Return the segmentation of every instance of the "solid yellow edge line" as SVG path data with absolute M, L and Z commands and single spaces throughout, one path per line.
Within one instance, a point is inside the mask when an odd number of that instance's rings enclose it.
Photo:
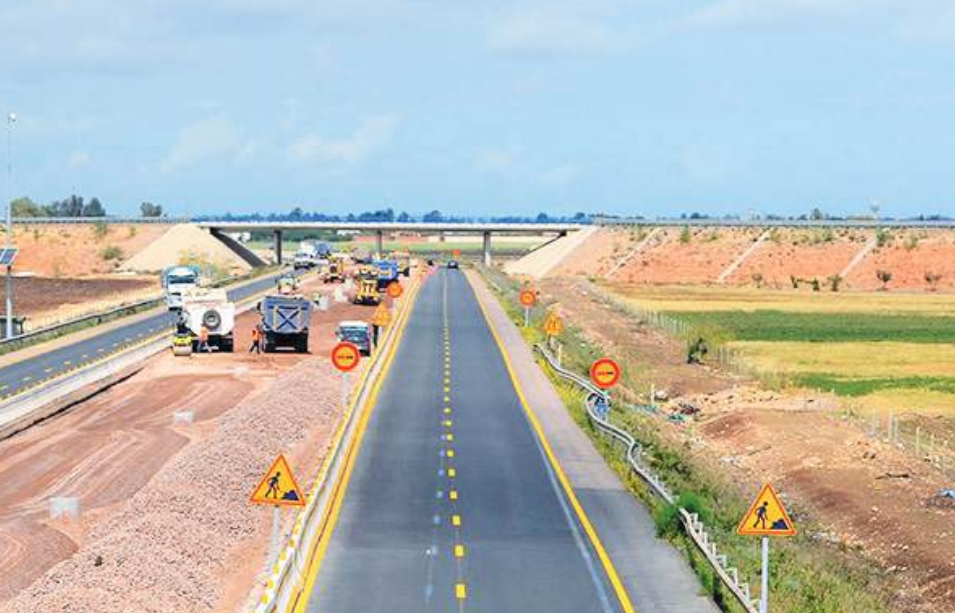
M 499 335 L 493 325 L 485 305 L 473 286 L 470 278 L 466 277 L 488 327 L 498 347 L 515 391 L 525 412 L 568 499 L 596 552 L 625 613 L 636 613 L 634 608 L 611 559 L 607 553 L 593 525 L 579 501 L 550 444 L 544 433 L 543 429 L 528 401 L 517 378 L 508 353 Z
M 367 425 L 377 403 L 378 394 L 383 383 L 386 380 L 410 318 L 415 302 L 407 304 L 408 310 L 397 331 L 394 344 L 390 348 L 381 372 L 375 381 L 365 405 L 368 409 L 363 413 L 347 452 L 346 465 L 338 482 L 336 491 L 331 501 L 324 523 L 325 527 L 317 543 L 313 558 L 306 573 L 306 579 L 295 600 L 293 609 L 294 613 L 301 613 L 305 608 L 313 591 L 322 565 L 323 559 L 336 526 L 341 508 L 364 436 Z M 416 299 L 420 285 L 412 295 Z

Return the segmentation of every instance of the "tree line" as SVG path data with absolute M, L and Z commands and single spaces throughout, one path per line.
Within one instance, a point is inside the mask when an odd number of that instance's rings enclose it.
M 97 197 L 93 197 L 88 200 L 75 194 L 60 200 L 55 200 L 45 205 L 37 203 L 27 196 L 14 199 L 11 203 L 13 217 L 18 218 L 98 218 L 108 216 L 107 209 Z M 164 213 L 162 206 L 148 202 L 143 202 L 140 206 L 140 216 L 151 218 L 162 217 Z
M 533 216 L 520 216 L 516 215 L 484 217 L 449 215 L 438 210 L 434 210 L 415 216 L 405 211 L 397 212 L 391 208 L 354 213 L 340 214 L 330 214 L 304 210 L 299 206 L 286 213 L 250 214 L 239 214 L 227 213 L 223 215 L 203 216 L 196 218 L 197 221 L 270 221 L 337 222 L 397 222 L 402 223 L 418 221 L 429 223 L 444 222 L 471 222 L 476 221 L 496 223 L 588 223 L 589 215 L 580 211 L 572 216 L 553 216 L 543 212 Z

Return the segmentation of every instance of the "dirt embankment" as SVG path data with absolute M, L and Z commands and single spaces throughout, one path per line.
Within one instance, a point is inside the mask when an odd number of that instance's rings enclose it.
M 790 277 L 820 281 L 824 286 L 828 278 L 845 273 L 842 288 L 870 291 L 882 287 L 876 272 L 887 271 L 892 277 L 887 289 L 915 291 L 955 291 L 955 233 L 949 230 L 913 230 L 880 232 L 862 229 L 779 229 L 768 231 L 762 242 L 742 260 L 741 265 L 725 280 L 726 284 L 784 288 L 791 287 Z M 640 240 L 655 230 L 647 229 L 600 228 L 551 275 L 574 275 L 606 278 L 611 274 L 614 281 L 654 284 L 716 283 L 721 273 L 748 250 L 765 230 L 757 228 L 690 228 L 669 227 L 659 229 L 645 246 Z
M 171 227 L 166 224 L 67 224 L 57 225 L 38 224 L 17 226 L 14 231 L 15 241 L 20 251 L 17 258 L 16 269 L 21 272 L 29 272 L 38 276 L 59 278 L 70 277 L 85 277 L 112 273 L 127 258 L 145 248 L 164 234 Z
M 670 392 L 670 402 L 688 401 L 702 408 L 701 414 L 687 425 L 667 428 L 667 435 L 684 444 L 701 468 L 716 468 L 740 485 L 741 497 L 751 496 L 763 482 L 771 481 L 792 501 L 798 523 L 823 527 L 818 537 L 844 547 L 859 548 L 903 587 L 893 604 L 898 612 L 954 613 L 955 605 L 955 501 L 937 496 L 942 489 L 954 487 L 935 466 L 869 436 L 857 424 L 844 421 L 831 411 L 813 408 L 833 406 L 830 398 L 767 392 L 704 367 L 686 365 L 682 344 L 598 302 L 583 280 L 548 280 L 541 285 L 542 292 L 557 299 L 569 322 L 582 328 L 584 334 L 608 350 L 625 352 L 628 361 L 646 369 L 659 388 Z
M 234 611 L 243 604 L 264 566 L 271 512 L 248 504 L 249 493 L 277 453 L 285 452 L 305 489 L 310 487 L 340 415 L 340 380 L 326 356 L 335 341 L 333 330 L 339 320 L 369 318 L 373 308 L 334 304 L 331 311 L 314 313 L 310 343 L 311 357 L 287 353 L 256 356 L 245 353 L 255 316 L 249 312 L 239 319 L 236 354 L 205 354 L 189 358 L 157 357 L 142 372 L 70 412 L 31 429 L 0 444 L 0 610 L 11 613 L 66 610 L 89 613 Z M 49 519 L 49 499 L 54 496 L 77 496 L 81 507 L 81 520 Z M 173 412 L 194 410 L 194 424 L 173 424 Z M 294 513 L 287 512 L 286 527 L 290 527 Z
M 137 297 L 143 300 L 160 295 L 159 279 L 149 278 L 87 278 L 81 279 L 30 277 L 15 278 L 15 292 L 14 313 L 28 318 L 28 329 L 35 329 L 42 326 L 45 321 L 62 321 L 78 315 L 108 308 L 120 302 L 133 302 Z M 1 310 L 5 314 L 5 303 Z

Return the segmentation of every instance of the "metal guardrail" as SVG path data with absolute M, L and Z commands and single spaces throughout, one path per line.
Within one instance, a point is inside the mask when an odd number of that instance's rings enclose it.
M 562 367 L 544 346 L 538 344 L 534 346 L 557 376 L 573 383 L 589 393 L 584 403 L 586 412 L 591 421 L 600 431 L 623 444 L 626 449 L 625 458 L 632 470 L 649 485 L 651 490 L 668 504 L 676 505 L 676 498 L 663 481 L 648 467 L 642 463 L 641 458 L 643 452 L 642 445 L 628 432 L 612 424 L 608 417 L 602 416 L 596 409 L 597 403 L 603 403 L 609 409 L 611 405 L 610 396 L 587 379 Z M 705 557 L 722 582 L 733 595 L 747 613 L 758 613 L 758 603 L 753 600 L 748 582 L 741 581 L 738 569 L 729 565 L 726 554 L 720 554 L 715 543 L 710 537 L 704 524 L 695 513 L 691 513 L 682 508 L 677 508 L 686 533 Z
M 734 219 L 712 218 L 617 218 L 593 217 L 591 221 L 594 225 L 601 226 L 689 227 L 766 228 L 788 228 L 879 229 L 948 229 L 955 228 L 955 220 L 940 220 L 838 219 L 811 220 L 807 219 Z
M 87 323 L 98 319 L 111 318 L 126 311 L 135 310 L 160 306 L 163 301 L 162 296 L 120 306 L 78 317 L 31 331 L 9 338 L 0 339 L 0 348 L 10 345 L 28 341 L 45 335 L 52 334 L 69 327 Z

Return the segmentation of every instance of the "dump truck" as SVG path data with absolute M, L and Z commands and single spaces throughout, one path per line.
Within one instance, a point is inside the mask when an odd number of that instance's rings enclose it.
M 333 256 L 328 259 L 327 269 L 323 272 L 322 276 L 325 283 L 339 282 L 344 280 L 344 275 L 345 267 L 343 258 L 337 256 Z
M 291 274 L 285 274 L 280 277 L 277 282 L 277 288 L 279 293 L 285 295 L 290 295 L 296 293 L 299 287 L 299 279 L 295 276 Z
M 373 266 L 377 269 L 378 289 L 383 290 L 387 288 L 393 281 L 397 281 L 399 276 L 399 267 L 396 261 L 390 260 L 378 260 L 373 262 Z
M 193 350 L 198 352 L 200 331 L 204 326 L 208 334 L 208 346 L 223 352 L 232 352 L 234 348 L 235 305 L 228 297 L 225 289 L 194 289 L 183 294 L 181 307 L 177 324 L 177 337 L 188 333 L 193 339 Z
M 309 329 L 312 305 L 311 301 L 300 295 L 279 295 L 267 295 L 257 307 L 260 314 L 263 332 L 263 350 L 268 353 L 280 347 L 291 347 L 300 353 L 308 353 L 308 347 Z
M 395 261 L 398 267 L 400 274 L 406 277 L 410 276 L 410 271 L 412 262 L 410 252 L 406 251 L 394 251 L 391 255 L 391 260 Z
M 169 267 L 163 270 L 161 277 L 164 299 L 169 310 L 173 311 L 181 309 L 182 304 L 182 293 L 198 288 L 200 284 L 200 277 L 201 273 L 199 267 L 192 265 L 178 265 Z
M 356 292 L 353 301 L 355 304 L 376 305 L 381 302 L 381 293 L 379 287 L 379 273 L 377 268 L 372 266 L 363 266 L 358 272 L 355 278 Z

